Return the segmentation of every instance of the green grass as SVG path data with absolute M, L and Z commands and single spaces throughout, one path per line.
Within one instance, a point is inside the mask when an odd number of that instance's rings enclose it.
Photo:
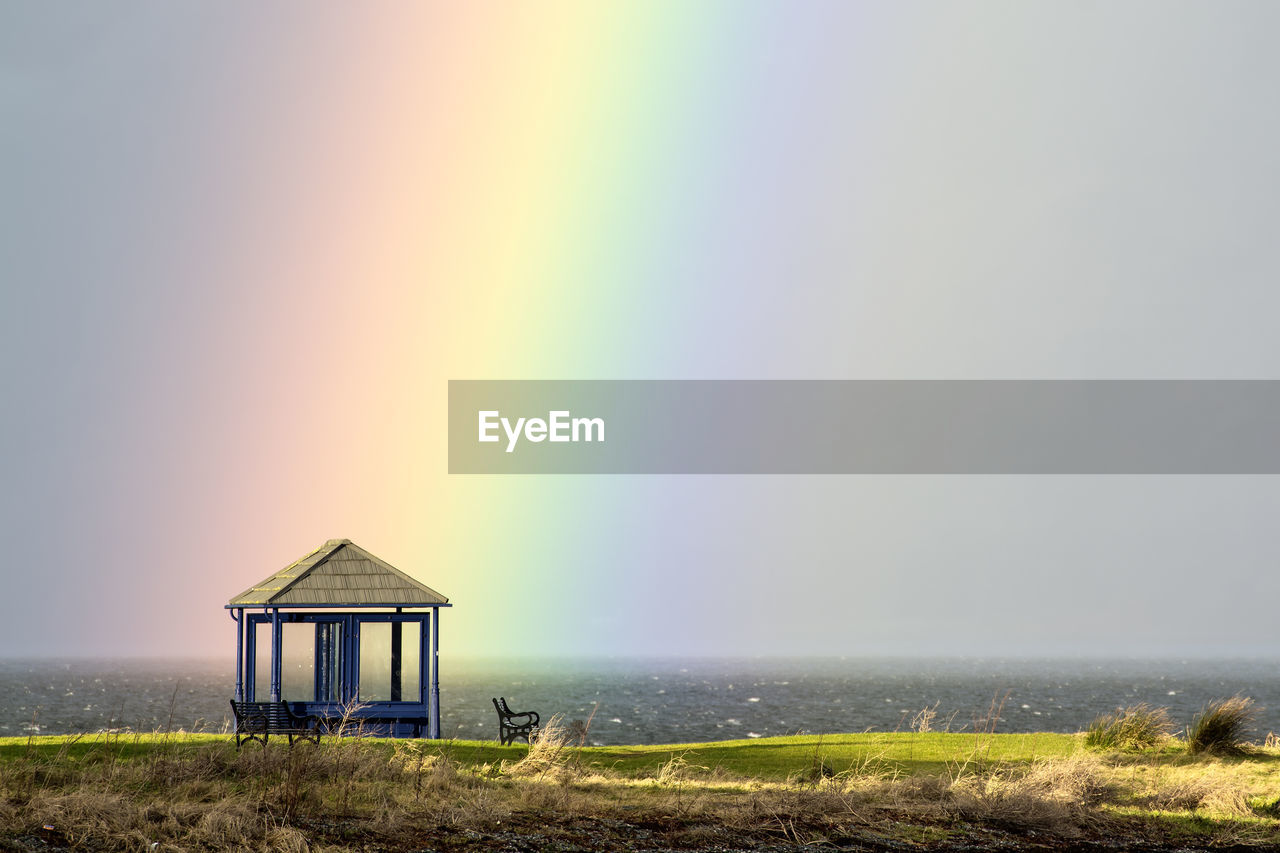
M 78 760 L 109 753 L 116 759 L 143 758 L 153 754 L 159 748 L 185 744 L 230 744 L 234 750 L 233 736 L 221 734 L 158 733 L 114 734 L 56 735 L 25 737 L 0 737 L 0 760 L 38 757 L 48 759 L 60 756 Z
M 689 767 L 740 777 L 783 782 L 820 761 L 834 772 L 873 768 L 882 773 L 903 776 L 944 773 L 968 765 L 1027 764 L 1039 759 L 1068 756 L 1077 746 L 1079 737 L 1067 734 L 974 734 L 902 732 L 799 736 L 667 745 L 588 747 L 572 750 L 583 767 L 635 778 L 655 777 L 667 763 L 677 758 Z M 47 758 L 63 755 L 75 761 L 109 753 L 116 759 L 144 758 L 158 749 L 181 744 L 224 744 L 234 751 L 232 736 L 213 734 L 130 734 L 122 735 L 89 735 L 77 738 L 50 736 L 0 738 L 0 760 L 34 755 Z M 468 767 L 518 761 L 528 750 L 523 744 L 504 747 L 490 741 L 418 741 L 428 753 L 446 754 L 456 763 Z M 371 738 L 362 741 L 366 748 L 383 749 L 390 755 L 400 741 Z M 255 743 L 243 749 L 261 749 Z
M 689 765 L 723 771 L 727 774 L 781 782 L 819 760 L 836 773 L 873 767 L 882 772 L 902 775 L 937 774 L 967 763 L 1028 763 L 1043 758 L 1069 755 L 1079 741 L 1075 735 L 1042 733 L 981 735 L 946 733 L 918 733 L 904 732 L 782 737 L 677 745 L 584 748 L 582 756 L 586 764 L 632 776 L 652 775 L 666 762 L 678 757 Z

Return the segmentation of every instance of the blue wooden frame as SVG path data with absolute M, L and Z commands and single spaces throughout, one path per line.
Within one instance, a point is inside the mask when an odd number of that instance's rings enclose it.
M 365 612 L 337 609 L 299 610 L 267 607 L 256 613 L 249 608 L 229 608 L 237 630 L 236 700 L 241 701 L 265 700 L 278 701 L 282 690 L 282 625 L 287 624 L 314 624 L 313 641 L 313 694 L 309 700 L 287 700 L 294 712 L 336 721 L 346 714 L 369 734 L 440 738 L 438 651 L 439 607 L 424 608 L 415 612 Z M 365 623 L 406 623 L 419 624 L 418 695 L 406 699 L 367 701 L 359 700 L 360 626 Z M 270 625 L 270 697 L 256 697 L 258 625 Z M 321 625 L 340 625 L 341 643 L 335 648 L 330 637 L 330 654 L 338 653 L 337 685 L 321 676 L 325 652 L 321 640 Z M 328 680 L 328 699 L 319 695 Z

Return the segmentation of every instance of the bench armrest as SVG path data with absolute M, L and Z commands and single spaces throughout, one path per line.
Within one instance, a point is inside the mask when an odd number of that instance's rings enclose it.
M 297 714 L 290 709 L 287 704 L 282 701 L 284 707 L 291 725 L 296 728 L 306 730 L 318 730 L 321 722 L 319 717 L 312 715 L 303 715 Z

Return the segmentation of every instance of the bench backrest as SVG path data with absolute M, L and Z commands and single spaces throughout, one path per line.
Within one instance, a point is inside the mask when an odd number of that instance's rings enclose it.
M 294 727 L 297 719 L 283 700 L 275 702 L 238 702 L 230 700 L 236 719 L 238 729 L 250 728 L 285 729 Z
M 526 712 L 515 712 L 511 711 L 504 697 L 499 697 L 492 700 L 498 712 L 500 718 L 504 723 L 514 717 L 525 717 L 536 716 Z

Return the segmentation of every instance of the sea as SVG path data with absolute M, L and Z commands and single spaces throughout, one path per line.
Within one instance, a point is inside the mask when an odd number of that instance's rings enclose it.
M 497 739 L 497 716 L 490 698 L 503 695 L 513 710 L 538 712 L 544 722 L 558 714 L 565 724 L 583 723 L 590 743 L 601 745 L 697 742 L 801 734 L 927 730 L 962 732 L 993 727 L 997 732 L 1077 732 L 1100 714 L 1139 703 L 1166 708 L 1181 728 L 1209 701 L 1242 694 L 1257 703 L 1256 740 L 1280 729 L 1280 660 L 1238 659 L 1091 660 L 1061 659 L 779 658 L 457 659 L 441 657 L 442 736 L 471 740 Z M 0 659 L 0 737 L 114 731 L 226 731 L 234 685 L 233 661 L 197 659 Z

